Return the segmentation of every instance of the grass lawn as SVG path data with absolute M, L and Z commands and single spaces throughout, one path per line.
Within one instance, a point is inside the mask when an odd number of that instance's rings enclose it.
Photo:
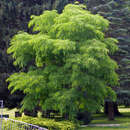
M 90 126 L 79 128 L 79 130 L 130 130 L 130 108 L 126 108 L 120 107 L 119 110 L 122 114 L 122 116 L 120 117 L 116 117 L 114 121 L 109 121 L 106 116 L 103 115 L 105 114 L 95 114 L 94 116 L 94 120 L 90 123 L 93 124 L 120 124 L 120 126 L 116 127 L 100 127 L 98 126 L 94 127 L 96 126 L 92 127 L 94 126 L 88 127 Z

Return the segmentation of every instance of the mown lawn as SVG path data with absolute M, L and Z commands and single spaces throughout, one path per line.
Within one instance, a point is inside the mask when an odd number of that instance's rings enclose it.
M 122 114 L 122 116 L 120 117 L 116 117 L 114 121 L 109 121 L 105 115 L 103 114 L 95 114 L 94 116 L 94 120 L 90 123 L 93 124 L 120 124 L 120 126 L 116 127 L 98 127 L 100 126 L 92 127 L 94 126 L 88 127 L 90 126 L 79 128 L 79 130 L 130 130 L 130 108 L 128 108 L 120 107 L 119 110 Z

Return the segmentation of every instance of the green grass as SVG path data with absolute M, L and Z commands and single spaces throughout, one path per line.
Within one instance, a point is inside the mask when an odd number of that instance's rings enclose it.
M 120 107 L 119 110 L 122 114 L 122 116 L 120 117 L 116 117 L 114 121 L 109 121 L 107 117 L 103 114 L 95 114 L 94 116 L 94 120 L 90 123 L 93 124 L 120 124 L 120 126 L 118 127 L 98 127 L 100 126 L 92 127 L 93 126 L 89 127 L 90 126 L 86 127 L 79 128 L 79 130 L 130 130 L 130 108 L 128 108 Z

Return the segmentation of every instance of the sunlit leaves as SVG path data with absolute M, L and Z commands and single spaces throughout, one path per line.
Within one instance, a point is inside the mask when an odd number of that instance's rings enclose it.
M 45 11 L 44 14 L 43 14 L 39 16 L 33 16 L 35 15 L 31 16 L 31 19 L 33 19 L 29 22 L 28 27 L 30 27 L 28 28 L 33 27 L 33 31 L 39 31 L 43 33 L 48 33 L 51 28 L 51 27 L 54 23 L 55 16 L 56 18 L 58 15 L 57 11 L 55 10 L 51 11 Z

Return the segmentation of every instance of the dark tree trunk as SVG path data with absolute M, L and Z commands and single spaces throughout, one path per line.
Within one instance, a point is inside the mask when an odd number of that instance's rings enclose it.
M 104 114 L 108 115 L 108 103 L 109 102 L 105 101 L 104 108 Z
M 121 114 L 118 109 L 118 106 L 116 102 L 110 102 L 114 105 L 112 105 L 114 112 L 114 116 L 121 116 Z M 108 114 L 108 108 L 109 102 L 107 100 L 104 105 L 104 112 L 107 116 Z
M 113 102 L 108 102 L 108 119 L 110 120 L 114 120 L 114 107 Z

